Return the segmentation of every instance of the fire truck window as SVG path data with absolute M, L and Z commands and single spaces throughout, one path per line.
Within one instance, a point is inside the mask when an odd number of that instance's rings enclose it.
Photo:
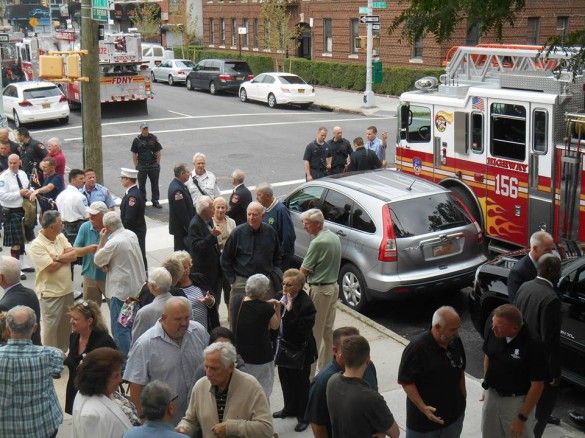
M 408 129 L 408 134 L 407 141 L 410 143 L 426 143 L 431 141 L 431 112 L 429 108 L 417 106 L 410 106 L 411 120 Z
M 533 125 L 534 129 L 533 136 L 533 148 L 534 152 L 539 153 L 547 153 L 547 142 L 546 140 L 547 136 L 548 114 L 545 110 L 535 110 L 533 113 Z
M 491 105 L 491 137 L 490 141 L 491 153 L 494 156 L 521 161 L 525 161 L 526 151 L 526 109 L 522 105 L 518 105 L 501 103 L 495 103 Z
M 483 153 L 483 114 L 479 113 L 471 113 L 471 126 L 470 147 L 473 152 L 478 153 Z

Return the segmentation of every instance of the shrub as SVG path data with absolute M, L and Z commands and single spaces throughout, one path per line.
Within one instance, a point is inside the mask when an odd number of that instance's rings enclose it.
M 198 62 L 202 59 L 240 59 L 246 61 L 250 67 L 254 75 L 269 71 L 273 71 L 273 61 L 270 56 L 245 54 L 239 55 L 239 52 L 229 51 L 209 50 L 205 48 L 196 46 L 189 46 L 186 54 L 188 59 Z M 182 57 L 182 51 L 180 47 L 174 49 L 175 57 Z

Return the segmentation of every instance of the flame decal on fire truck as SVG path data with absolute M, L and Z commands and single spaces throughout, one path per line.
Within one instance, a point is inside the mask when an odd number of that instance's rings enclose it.
M 506 209 L 497 204 L 490 198 L 488 198 L 487 207 L 487 228 L 489 232 L 495 235 L 505 236 L 509 236 L 512 234 L 516 234 L 523 235 L 523 227 L 515 224 L 506 219 Z

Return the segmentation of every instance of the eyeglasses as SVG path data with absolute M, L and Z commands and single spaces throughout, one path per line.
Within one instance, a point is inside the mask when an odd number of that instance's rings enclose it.
M 450 350 L 446 350 L 446 355 L 449 360 L 452 367 L 455 368 L 461 369 L 463 366 L 463 358 L 459 355 L 458 354 L 456 359 L 453 355 Z

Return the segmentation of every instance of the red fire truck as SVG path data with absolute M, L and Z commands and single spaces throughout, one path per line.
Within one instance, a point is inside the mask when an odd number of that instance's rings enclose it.
M 396 164 L 399 169 L 431 180 L 451 189 L 481 223 L 493 251 L 503 251 L 516 246 L 528 246 L 530 234 L 539 229 L 546 229 L 558 240 L 585 242 L 585 166 L 581 138 L 585 137 L 584 78 L 563 69 L 563 63 L 575 53 L 570 51 L 551 52 L 546 58 L 541 46 L 491 46 L 457 47 L 440 80 L 427 76 L 416 82 L 416 90 L 403 93 L 398 114 L 399 137 L 396 154 Z
M 153 97 L 149 75 L 140 68 L 142 59 L 141 50 L 141 36 L 137 33 L 113 33 L 105 35 L 103 40 L 99 41 L 100 93 L 101 103 L 126 102 L 140 102 L 146 110 L 147 100 Z M 53 33 L 24 38 L 17 46 L 17 51 L 21 67 L 27 80 L 38 80 L 39 67 L 39 55 L 48 54 L 49 51 L 71 51 L 80 49 L 79 34 L 76 30 L 57 30 Z M 81 103 L 81 87 L 79 82 L 64 83 L 63 90 L 69 102 L 75 104 Z

